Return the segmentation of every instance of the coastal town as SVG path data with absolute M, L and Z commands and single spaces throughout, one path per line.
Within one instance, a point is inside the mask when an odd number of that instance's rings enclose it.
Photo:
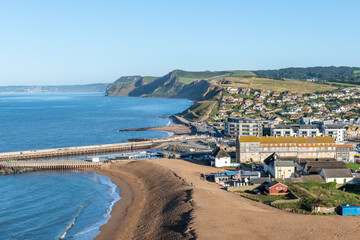
M 360 202 L 356 200 L 360 191 L 360 156 L 359 152 L 360 122 L 358 115 L 360 108 L 360 88 L 350 87 L 334 91 L 318 92 L 304 94 L 297 92 L 285 91 L 279 92 L 246 88 L 227 87 L 223 89 L 223 94 L 212 125 L 223 135 L 222 140 L 217 142 L 210 160 L 210 165 L 224 170 L 207 176 L 209 180 L 230 191 L 256 201 L 265 202 L 271 206 L 300 213 L 356 215 L 360 214 Z M 330 197 L 335 194 L 339 195 L 336 201 Z M 332 189 L 325 194 L 323 189 Z M 314 197 L 313 202 L 309 203 L 309 199 Z
M 265 119 L 276 119 L 286 123 L 296 123 L 301 118 L 313 118 L 319 120 L 326 120 L 330 119 L 336 121 L 347 123 L 358 122 L 358 117 L 360 105 L 360 87 L 350 87 L 339 90 L 309 93 L 294 92 L 288 91 L 280 92 L 268 90 L 258 90 L 247 88 L 228 87 L 223 89 L 223 95 L 218 110 L 218 112 L 214 118 L 216 120 L 222 120 L 228 117 L 241 117 Z
M 71 240 L 359 240 L 360 222 L 360 34 L 358 30 L 360 1 L 89 1 L 3 1 L 0 10 L 1 25 L 0 86 L 0 240 Z
M 197 164 L 211 166 L 213 171 L 200 174 L 200 179 L 218 184 L 219 188 L 248 199 L 262 202 L 273 207 L 304 214 L 344 214 L 359 215 L 360 210 L 355 210 L 351 213 L 345 213 L 348 208 L 355 209 L 360 202 L 357 197 L 360 192 L 360 147 L 359 143 L 360 131 L 360 118 L 356 118 L 360 105 L 360 95 L 359 88 L 347 88 L 331 92 L 304 94 L 289 91 L 279 92 L 229 87 L 222 90 L 224 94 L 220 100 L 219 111 L 213 122 L 195 122 L 179 115 L 172 115 L 173 125 L 153 128 L 123 129 L 118 131 L 123 132 L 155 130 L 173 132 L 174 136 L 157 139 L 133 139 L 126 143 L 47 150 L 27 151 L 0 154 L 2 174 L 21 172 L 46 169 L 59 169 L 93 167 L 111 163 L 161 158 L 168 159 L 180 159 Z M 27 160 L 83 155 L 88 157 L 80 162 L 74 162 L 74 167 L 62 164 L 58 161 L 32 162 Z M 334 194 L 338 197 L 336 201 L 332 198 Z M 9 154 L 13 161 L 8 162 Z

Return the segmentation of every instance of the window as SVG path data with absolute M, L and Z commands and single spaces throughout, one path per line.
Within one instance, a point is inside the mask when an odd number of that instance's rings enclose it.
M 276 187 L 276 190 L 282 190 L 282 187 Z

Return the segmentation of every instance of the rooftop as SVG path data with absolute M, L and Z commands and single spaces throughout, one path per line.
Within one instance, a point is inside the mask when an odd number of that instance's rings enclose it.
M 238 173 L 238 171 L 227 171 L 223 173 L 226 175 L 229 176 L 236 176 Z
M 281 183 L 276 181 L 274 181 L 265 185 L 267 186 L 265 187 L 269 188 L 274 186 L 280 184 L 287 187 L 287 185 Z
M 309 137 L 275 137 L 271 136 L 267 137 L 245 136 L 240 136 L 239 139 L 240 142 L 250 142 L 271 143 L 335 143 L 335 140 L 330 136 L 323 136 L 325 137 L 320 136 L 314 137 L 315 138 Z
M 308 173 L 313 173 L 317 174 L 321 172 L 322 169 L 333 169 L 346 168 L 346 166 L 344 162 L 342 161 L 338 161 L 334 160 L 332 161 L 311 161 L 307 162 L 306 166 Z
M 213 156 L 216 158 L 220 158 L 229 157 L 231 156 L 222 149 L 223 148 L 218 147 L 213 151 Z
M 217 173 L 219 174 L 214 174 L 214 176 L 215 178 L 220 177 L 227 177 L 227 175 L 223 173 Z
M 349 169 L 347 168 L 337 168 L 333 169 L 323 169 L 322 171 L 324 174 L 326 178 L 338 178 L 349 177 L 347 178 L 353 177 L 353 176 Z
M 292 161 L 275 161 L 275 166 L 284 167 L 294 167 L 294 162 Z

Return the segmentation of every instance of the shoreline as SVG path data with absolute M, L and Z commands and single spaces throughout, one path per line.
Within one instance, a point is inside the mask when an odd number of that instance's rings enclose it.
M 168 169 L 153 163 L 152 160 L 138 160 L 107 164 L 100 169 L 89 169 L 86 171 L 91 171 L 101 175 L 109 177 L 111 181 L 119 187 L 121 199 L 114 205 L 107 223 L 106 223 L 99 228 L 100 232 L 93 240 L 128 239 L 154 239 L 154 237 L 160 239 L 192 239 L 196 238 L 195 232 L 192 230 L 190 221 L 193 210 L 192 199 L 192 190 L 187 183 L 185 185 L 175 173 Z
M 110 178 L 111 181 L 119 188 L 120 194 L 120 198 L 115 204 L 112 209 L 110 213 L 110 217 L 105 224 L 101 225 L 99 229 L 100 233 L 93 240 L 103 240 L 110 239 L 109 236 L 116 236 L 116 232 L 122 230 L 120 225 L 117 223 L 124 222 L 125 215 L 127 215 L 128 209 L 132 204 L 134 199 L 134 192 L 132 187 L 130 183 L 126 182 L 121 176 L 115 174 L 110 171 L 103 169 L 87 169 L 87 171 L 95 172 L 96 173 Z
M 193 135 L 193 131 L 188 127 L 182 124 L 174 123 L 174 121 L 171 125 L 167 125 L 156 127 L 137 128 L 129 129 L 122 129 L 117 131 L 120 132 L 128 132 L 147 131 L 157 131 L 171 133 L 172 135 L 170 136 L 192 135 Z M 166 136 L 165 138 L 170 137 L 168 136 Z

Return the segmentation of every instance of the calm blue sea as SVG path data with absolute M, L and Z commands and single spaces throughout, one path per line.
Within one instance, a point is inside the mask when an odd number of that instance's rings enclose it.
M 119 129 L 130 128 L 160 126 L 172 123 L 167 119 L 158 117 L 181 112 L 193 104 L 189 101 L 184 99 L 157 99 L 118 97 L 106 97 L 98 93 L 31 93 L 17 94 L 0 94 L 0 152 L 16 151 L 51 148 L 123 142 L 128 138 L 149 137 L 164 137 L 168 133 L 155 131 L 131 132 L 118 132 Z M 27 173 L 15 175 L 0 176 L 0 239 L 93 239 L 99 232 L 99 227 L 109 219 L 112 206 L 120 199 L 119 190 L 108 178 L 94 173 L 70 171 L 48 171 L 50 172 Z
M 105 97 L 100 93 L 27 93 L 25 94 L 0 94 L 0 152 L 18 151 L 76 146 L 91 145 L 122 142 L 129 138 L 154 137 L 164 137 L 167 133 L 156 131 L 130 132 L 118 132 L 119 129 L 160 126 L 171 124 L 169 119 L 159 117 L 184 111 L 193 104 L 189 100 L 181 99 L 142 98 L 128 97 Z

